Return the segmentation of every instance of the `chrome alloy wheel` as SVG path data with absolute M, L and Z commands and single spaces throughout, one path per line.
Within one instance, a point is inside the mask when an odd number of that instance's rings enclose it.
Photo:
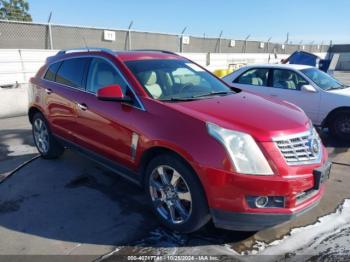
M 168 222 L 172 224 L 179 224 L 183 223 L 190 217 L 192 210 L 192 199 L 190 190 L 184 178 L 173 168 L 169 166 L 163 165 L 154 169 L 150 175 L 149 188 L 152 201 L 158 213 Z
M 47 127 L 45 123 L 42 119 L 38 118 L 36 119 L 35 119 L 33 127 L 33 132 L 36 146 L 40 152 L 40 153 L 45 154 L 49 151 L 49 135 Z

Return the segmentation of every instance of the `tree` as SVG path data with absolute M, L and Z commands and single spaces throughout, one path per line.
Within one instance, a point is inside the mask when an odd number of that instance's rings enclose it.
M 32 21 L 32 18 L 28 11 L 29 11 L 29 3 L 25 0 L 0 0 L 0 19 L 8 20 L 25 21 Z

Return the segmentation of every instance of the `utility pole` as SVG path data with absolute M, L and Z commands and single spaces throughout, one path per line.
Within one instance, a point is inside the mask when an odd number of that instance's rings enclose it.
M 184 34 L 187 29 L 187 25 L 182 31 L 180 35 L 180 47 L 179 50 L 181 54 L 183 51 L 183 40 Z
M 52 15 L 52 11 L 51 11 L 48 18 L 48 23 L 47 21 L 48 25 L 49 37 L 50 47 L 51 51 L 53 48 L 53 41 L 52 30 L 51 21 Z

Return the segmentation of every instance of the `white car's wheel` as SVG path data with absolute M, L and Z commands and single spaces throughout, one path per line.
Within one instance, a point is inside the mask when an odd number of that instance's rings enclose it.
M 333 135 L 337 138 L 343 140 L 350 140 L 350 112 L 344 111 L 345 112 L 340 112 L 334 115 L 331 120 L 330 125 L 330 130 L 332 134 Z

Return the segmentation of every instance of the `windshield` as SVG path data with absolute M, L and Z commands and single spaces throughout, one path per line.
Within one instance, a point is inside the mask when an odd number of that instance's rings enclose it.
M 155 99 L 166 101 L 188 100 L 201 99 L 213 96 L 226 95 L 234 93 L 230 88 L 209 73 L 198 66 L 197 65 L 185 60 L 166 59 L 162 60 L 150 59 L 148 60 L 142 60 L 128 61 L 125 63 L 148 93 Z
M 314 82 L 318 86 L 324 90 L 342 89 L 343 88 L 348 87 L 343 84 L 334 78 L 322 71 L 318 69 L 314 68 L 307 68 L 309 69 L 305 69 L 301 70 L 304 74 Z

